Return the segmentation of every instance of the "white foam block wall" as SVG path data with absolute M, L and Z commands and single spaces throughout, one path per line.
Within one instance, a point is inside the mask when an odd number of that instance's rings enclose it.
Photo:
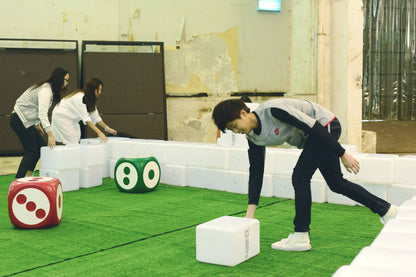
M 59 179 L 61 183 L 64 192 L 69 191 L 79 190 L 80 186 L 79 185 L 79 168 L 73 169 L 54 170 L 52 169 L 42 169 L 42 167 L 39 171 L 39 176 L 50 177 L 54 177 Z
M 84 167 L 82 165 L 104 164 L 103 177 L 109 176 L 113 178 L 115 162 L 122 157 L 131 157 L 135 158 L 153 156 L 159 161 L 160 166 L 164 169 L 162 173 L 161 182 L 184 186 L 188 183 L 193 186 L 211 189 L 224 189 L 229 192 L 247 194 L 249 165 L 247 147 L 226 147 L 215 144 L 189 143 L 169 141 L 109 137 L 109 141 L 101 144 L 98 139 L 81 139 L 81 145 L 59 146 L 52 150 L 48 147 L 43 148 L 41 161 L 43 170 L 59 170 Z M 345 177 L 349 180 L 363 185 L 371 192 L 382 198 L 386 199 L 396 205 L 400 204 L 416 195 L 416 187 L 413 182 L 415 156 L 404 156 L 400 158 L 396 155 L 366 154 L 358 153 L 355 146 L 342 145 L 361 162 L 361 172 L 357 175 L 347 173 L 342 165 L 341 166 Z M 292 172 L 301 152 L 299 149 L 285 149 L 266 146 L 265 174 L 261 196 L 293 197 L 293 190 L 290 177 L 280 179 L 275 176 L 291 176 Z M 314 202 L 322 203 L 326 201 L 332 203 L 350 205 L 355 205 L 356 203 L 342 195 L 336 194 L 327 189 L 323 193 L 321 188 L 326 186 L 322 176 L 318 170 L 314 175 L 312 181 L 312 189 L 318 191 L 312 193 Z M 402 183 L 392 183 L 393 179 Z M 104 158 L 102 152 L 102 147 L 104 147 Z M 173 166 L 182 166 L 177 169 Z M 85 151 L 78 148 L 84 147 Z M 164 165 L 169 165 L 165 169 Z
M 224 216 L 201 224 L 196 227 L 196 257 L 198 261 L 208 263 L 229 266 L 234 266 L 251 258 L 260 252 L 260 225 L 258 219 L 253 219 L 238 217 Z

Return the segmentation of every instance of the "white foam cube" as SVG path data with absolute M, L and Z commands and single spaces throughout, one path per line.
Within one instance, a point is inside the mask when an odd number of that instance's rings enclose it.
M 243 194 L 248 194 L 248 181 L 249 175 L 247 172 L 231 171 L 227 171 L 226 178 L 226 190 L 227 192 Z
M 206 154 L 206 147 L 200 144 L 182 143 L 168 143 L 166 150 L 166 163 L 171 164 L 191 166 L 203 166 L 204 162 L 204 158 Z
M 360 167 L 362 180 L 364 183 L 381 184 L 389 184 L 393 183 L 394 170 L 394 165 L 395 159 L 397 159 L 399 155 L 385 154 L 370 154 L 363 157 L 361 161 L 361 165 Z
M 407 200 L 400 205 L 400 208 L 411 209 L 416 209 L 416 200 L 415 198 L 411 198 L 413 199 Z
M 230 130 L 226 129 L 225 132 L 220 132 L 220 137 L 217 141 L 217 143 L 224 147 L 232 147 L 235 139 L 234 138 L 234 133 Z
M 394 170 L 394 183 L 407 185 L 411 185 L 416 186 L 416 155 L 405 155 L 395 159 Z
M 59 170 L 72 169 L 79 168 L 81 163 L 80 159 L 81 155 L 80 146 L 55 146 L 53 149 L 48 146 L 44 146 L 46 147 L 41 147 L 41 168 L 53 170 Z
M 295 197 L 294 190 L 292 183 L 291 176 L 285 175 L 275 175 L 273 179 L 274 189 L 274 195 L 277 197 L 292 199 L 296 198 Z M 327 200 L 326 185 L 325 181 L 318 179 L 311 179 L 311 186 L 312 202 L 319 203 L 325 203 Z
M 103 175 L 102 177 L 104 178 L 111 177 L 110 166 L 110 160 L 106 159 L 104 162 L 103 167 Z
M 81 158 L 81 167 L 87 167 L 92 166 L 103 165 L 106 159 L 105 150 L 104 144 L 80 144 Z
M 206 179 L 206 172 L 204 168 L 198 167 L 193 167 L 191 166 L 187 168 L 187 185 L 191 187 L 202 188 L 207 188 Z
M 265 158 L 264 173 L 267 174 L 273 174 L 274 172 L 274 153 L 278 152 L 276 148 L 266 147 L 265 150 Z
M 289 175 L 274 175 L 273 179 L 274 189 L 274 196 L 282 198 L 294 199 L 294 189 L 292 183 L 291 176 Z
M 376 184 L 372 184 L 362 183 L 361 186 L 372 194 L 384 200 L 387 200 L 387 185 Z
M 384 231 L 382 230 L 376 238 L 371 245 L 371 247 L 378 247 L 389 248 L 392 250 L 398 249 L 401 250 L 410 250 L 416 253 L 416 232 L 411 233 L 407 232 L 398 231 L 392 232 L 394 231 Z M 416 256 L 413 256 L 413 260 L 416 257 Z
M 160 183 L 166 184 L 166 178 L 165 165 L 163 164 L 159 164 L 160 168 Z
M 130 158 L 138 158 L 133 155 L 132 156 L 131 150 L 134 144 L 129 140 L 111 140 L 106 143 L 110 143 L 111 159 L 116 160 L 117 160 L 123 157 Z
M 261 196 L 267 197 L 271 197 L 274 196 L 273 178 L 273 176 L 269 174 L 264 174 L 262 188 L 261 192 Z
M 393 185 L 387 187 L 387 201 L 395 205 L 400 205 L 405 201 L 410 199 L 416 195 L 416 186 L 403 185 L 397 184 L 391 184 Z
M 278 151 L 273 152 L 273 165 L 274 169 L 273 170 L 274 174 L 281 175 L 292 175 L 293 171 L 294 168 L 299 158 L 301 151 L 298 149 L 278 149 Z
M 234 147 L 247 149 L 249 146 L 248 147 L 248 142 L 246 136 L 247 135 L 241 134 L 234 134 L 233 148 Z
M 228 149 L 221 147 L 219 147 L 213 144 L 207 144 L 205 157 L 203 159 L 203 166 L 210 168 L 222 169 L 226 169 L 228 166 Z
M 357 204 L 355 201 L 341 194 L 331 191 L 329 187 L 327 187 L 327 201 L 328 203 L 344 205 L 353 206 Z
M 227 172 L 226 170 L 214 169 L 207 169 L 209 168 L 205 169 L 206 174 L 205 176 L 206 188 L 212 190 L 226 191 L 226 186 L 225 181 L 226 183 Z
M 109 168 L 110 178 L 113 178 L 114 180 L 114 174 L 115 166 L 118 160 L 109 160 Z
M 208 263 L 229 266 L 234 266 L 251 258 L 260 252 L 260 225 L 258 219 L 253 219 L 238 217 L 224 216 L 201 224 L 196 227 L 196 257 L 198 261 Z
M 416 273 L 416 268 L 414 265 L 416 251 L 403 249 L 394 249 L 382 247 L 374 247 L 372 246 L 363 248 L 360 252 L 354 259 L 350 265 L 354 266 L 375 267 L 380 269 L 393 270 L 408 272 Z M 397 275 L 390 275 L 393 276 L 403 276 L 399 274 Z
M 165 141 L 159 140 L 151 140 L 135 139 L 131 139 L 130 142 L 131 142 L 130 155 L 137 158 L 138 157 L 146 157 L 151 156 L 155 157 L 158 161 L 160 163 L 165 163 L 166 161 L 166 147 L 171 144 L 169 144 Z
M 412 219 L 408 220 L 409 219 L 398 218 L 396 215 L 396 217 L 388 221 L 388 223 L 383 227 L 382 232 L 388 232 L 409 233 L 416 233 L 416 217 L 415 215 L 413 221 Z
M 396 217 L 398 219 L 415 220 L 416 222 L 416 209 L 412 209 L 400 208 Z
M 73 169 L 56 170 L 50 169 L 42 169 L 42 167 L 39 171 L 39 176 L 52 177 L 58 178 L 60 181 L 64 192 L 69 191 L 79 190 L 79 168 Z
M 102 169 L 103 169 L 102 165 L 96 165 L 98 166 L 81 167 L 79 170 L 79 184 L 80 188 L 88 188 L 97 186 L 102 185 L 102 174 L 103 176 Z
M 407 277 L 414 277 L 414 273 L 407 271 L 407 272 L 400 269 L 392 269 L 380 268 L 375 265 L 371 266 L 349 265 L 344 265 L 339 268 L 331 277 L 390 277 L 394 276 Z
M 249 161 L 247 149 L 239 148 L 229 148 L 228 151 L 228 161 L 227 165 L 228 165 L 227 169 L 235 171 L 243 171 L 248 172 L 249 168 Z
M 186 166 L 181 165 L 177 165 L 167 164 L 164 167 L 165 183 L 169 185 L 182 186 L 187 186 L 187 182 L 186 178 L 187 170 Z

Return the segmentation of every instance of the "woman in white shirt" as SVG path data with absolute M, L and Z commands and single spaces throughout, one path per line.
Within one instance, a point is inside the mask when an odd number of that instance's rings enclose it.
M 33 175 L 33 171 L 40 157 L 40 148 L 46 145 L 42 137 L 46 132 L 48 139 L 47 144 L 52 148 L 55 146 L 55 139 L 53 135 L 48 117 L 48 110 L 55 105 L 61 100 L 61 93 L 65 91 L 69 80 L 69 72 L 61 67 L 57 67 L 46 80 L 37 83 L 28 88 L 17 100 L 15 104 L 14 109 L 10 117 L 10 126 L 17 134 L 24 148 L 24 153 L 15 178 L 19 178 Z
M 108 133 L 116 135 L 117 131 L 111 128 L 103 121 L 99 115 L 96 105 L 97 99 L 101 96 L 103 84 L 98 78 L 91 78 L 86 84 L 85 89 L 75 91 L 63 98 L 53 111 L 52 116 L 52 131 L 57 141 L 66 144 L 78 144 L 81 137 L 80 127 L 78 123 L 81 120 L 96 133 L 102 142 L 106 142 L 107 138 L 101 130 L 95 126 L 96 124 L 104 129 Z

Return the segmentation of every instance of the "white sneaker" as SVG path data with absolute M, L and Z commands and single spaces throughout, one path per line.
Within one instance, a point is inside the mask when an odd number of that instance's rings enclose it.
M 271 245 L 272 248 L 275 249 L 286 251 L 307 251 L 311 249 L 309 234 L 308 232 L 296 232 L 294 233 L 289 235 L 289 237 L 280 241 L 276 242 Z
M 380 217 L 380 221 L 384 224 L 385 224 L 390 220 L 396 217 L 396 216 L 398 212 L 398 207 L 392 204 L 391 205 L 389 209 L 386 214 L 382 217 Z

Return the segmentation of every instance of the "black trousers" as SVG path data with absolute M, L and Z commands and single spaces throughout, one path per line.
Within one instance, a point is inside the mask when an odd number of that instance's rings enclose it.
M 10 124 L 11 128 L 15 131 L 21 142 L 23 146 L 24 150 L 24 154 L 19 166 L 16 177 L 17 178 L 25 177 L 28 170 L 33 171 L 40 157 L 40 149 L 42 146 L 46 146 L 46 144 L 40 133 L 36 129 L 34 125 L 26 129 L 20 119 L 16 113 L 12 113 L 10 119 Z
M 340 158 L 317 138 L 309 137 L 294 169 L 292 176 L 292 183 L 294 187 L 295 195 L 295 210 L 296 214 L 294 220 L 295 232 L 306 232 L 310 230 L 309 227 L 311 220 L 311 179 L 316 170 L 319 169 L 330 189 L 334 192 L 339 193 L 371 209 L 375 213 L 384 216 L 390 207 L 390 204 L 367 191 L 362 187 L 343 178 L 340 165 Z M 341 127 L 338 120 L 331 121 L 330 132 L 337 140 L 341 133 Z

